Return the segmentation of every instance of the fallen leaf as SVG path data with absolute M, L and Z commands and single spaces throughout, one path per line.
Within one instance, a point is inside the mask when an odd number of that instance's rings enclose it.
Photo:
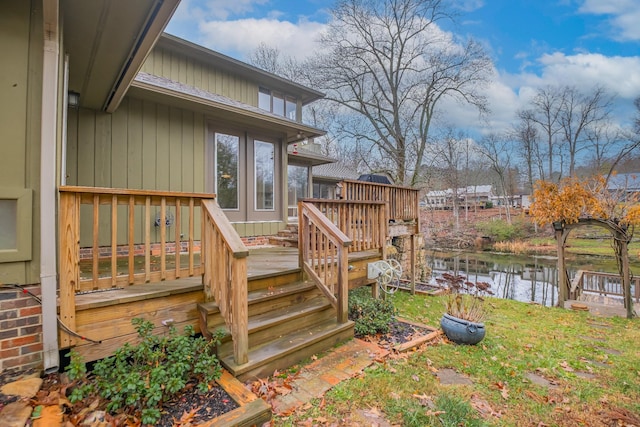
M 437 416 L 442 415 L 447 413 L 444 411 L 435 411 L 429 410 L 425 412 L 426 417 L 427 416 Z
M 420 380 L 419 376 L 414 374 L 415 375 L 411 375 L 413 376 L 411 377 L 414 381 L 419 382 Z

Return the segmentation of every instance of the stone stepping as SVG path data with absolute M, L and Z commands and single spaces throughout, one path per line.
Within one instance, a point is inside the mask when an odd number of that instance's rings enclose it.
M 613 355 L 621 355 L 622 353 L 621 351 L 604 347 L 596 347 L 596 349 L 605 352 L 606 354 Z
M 586 372 L 576 371 L 575 373 L 577 377 L 578 377 L 589 380 L 597 378 L 598 377 L 594 374 Z
M 586 336 L 582 335 L 584 336 L 579 336 L 579 338 L 590 341 L 602 342 L 606 342 L 606 339 L 602 338 L 589 336 Z
M 590 321 L 587 321 L 587 324 L 591 327 L 598 329 L 612 329 L 612 326 L 608 324 Z
M 605 368 L 609 368 L 610 366 L 610 365 L 599 361 L 591 360 L 585 360 L 585 362 L 595 366 Z
M 557 388 L 557 385 L 548 380 L 540 375 L 530 372 L 524 376 L 534 384 L 543 387 L 551 389 Z
M 435 373 L 435 375 L 439 380 L 441 385 L 473 385 L 473 381 L 469 378 L 459 373 L 452 369 L 442 369 Z

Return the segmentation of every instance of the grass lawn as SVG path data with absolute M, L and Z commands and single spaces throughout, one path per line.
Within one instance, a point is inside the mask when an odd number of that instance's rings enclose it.
M 584 255 L 589 255 L 611 257 L 615 256 L 611 243 L 611 239 L 609 236 L 601 239 L 592 239 L 576 238 L 569 236 L 565 250 L 567 254 Z M 539 248 L 544 247 L 551 253 L 556 254 L 556 241 L 552 238 L 534 238 L 527 241 L 532 247 Z M 628 247 L 630 258 L 637 259 L 640 257 L 640 240 L 634 239 Z
M 458 346 L 442 340 L 405 355 L 392 356 L 375 364 L 361 375 L 340 383 L 320 399 L 288 417 L 275 417 L 275 426 L 312 426 L 369 425 L 358 414 L 369 413 L 386 419 L 391 425 L 418 426 L 608 426 L 640 425 L 640 319 L 606 318 L 594 317 L 586 313 L 491 298 L 484 301 L 488 310 L 486 339 L 476 346 Z M 444 303 L 442 297 L 414 296 L 399 292 L 392 297 L 401 316 L 433 326 L 439 325 Z M 444 368 L 452 368 L 471 379 L 474 385 L 441 385 L 434 374 Z M 535 374 L 553 383 L 552 387 L 534 384 L 526 374 Z

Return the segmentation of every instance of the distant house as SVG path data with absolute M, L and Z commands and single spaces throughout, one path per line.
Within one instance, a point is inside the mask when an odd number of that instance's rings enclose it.
M 640 193 L 640 172 L 635 173 L 631 173 L 619 174 L 611 176 L 608 181 L 607 185 L 607 189 L 611 192 L 625 193 L 625 198 L 631 195 Z
M 458 207 L 485 207 L 487 203 L 492 201 L 495 197 L 493 194 L 491 185 L 478 185 L 458 188 L 456 194 Z M 453 189 L 446 189 L 444 190 L 436 190 L 426 193 L 424 197 L 425 205 L 428 207 L 438 209 L 451 209 L 454 204 L 454 193 Z

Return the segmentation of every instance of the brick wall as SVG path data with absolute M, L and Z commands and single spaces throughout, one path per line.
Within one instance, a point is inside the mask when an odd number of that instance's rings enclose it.
M 19 289 L 0 288 L 0 372 L 16 369 L 42 368 L 42 352 L 43 348 L 42 339 L 42 311 L 41 304 L 29 294 Z M 40 298 L 41 291 L 39 285 L 24 288 Z

